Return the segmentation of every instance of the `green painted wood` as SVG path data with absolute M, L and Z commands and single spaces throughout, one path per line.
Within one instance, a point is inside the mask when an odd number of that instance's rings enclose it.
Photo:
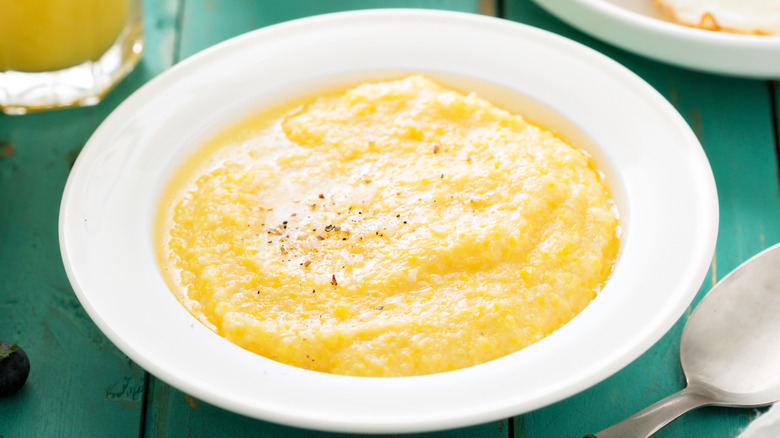
M 716 253 L 710 272 L 691 308 L 697 303 L 715 282 L 747 258 L 780 240 L 780 193 L 778 189 L 777 151 L 775 147 L 775 129 L 778 120 L 772 120 L 771 86 L 765 81 L 737 79 L 695 72 L 658 63 L 613 47 L 586 35 L 558 20 L 527 0 L 509 0 L 506 5 L 507 18 L 536 26 L 579 41 L 608 55 L 644 78 L 672 103 L 690 125 L 701 142 L 711 164 L 718 188 L 720 207 L 720 227 Z M 677 324 L 651 349 L 624 369 L 602 383 L 574 397 L 535 412 L 515 418 L 515 437 L 575 437 L 597 432 L 685 386 L 678 359 L 679 339 L 690 309 Z M 703 408 L 686 415 L 660 431 L 656 437 L 734 437 L 755 415 L 756 411 L 748 409 Z
M 453 10 L 467 12 L 493 12 L 493 0 L 348 0 L 332 1 L 310 0 L 274 1 L 254 0 L 227 1 L 207 0 L 188 0 L 183 15 L 183 24 L 180 51 L 183 58 L 231 37 L 262 27 L 307 16 L 358 9 L 385 8 L 424 8 Z
M 410 0 L 386 2 L 375 0 L 352 0 L 337 2 L 322 2 L 314 0 L 298 0 L 291 2 L 268 2 L 256 0 L 229 2 L 219 2 L 207 0 L 187 0 L 181 16 L 181 32 L 177 58 L 182 59 L 229 38 L 264 26 L 311 15 L 348 10 L 383 7 L 418 7 L 448 9 L 469 12 L 491 12 L 492 2 L 480 2 L 472 0 Z M 240 416 L 195 399 L 156 379 L 150 379 L 148 398 L 150 402 L 146 420 L 146 435 L 152 437 L 186 436 L 199 437 L 219 436 L 264 437 L 304 437 L 332 437 L 341 435 L 297 429 L 273 424 Z M 507 437 L 508 420 L 454 431 L 430 434 L 412 435 L 422 437 Z
M 256 0 L 221 2 L 206 0 L 187 0 L 181 16 L 181 34 L 177 58 L 182 59 L 229 38 L 264 26 L 311 15 L 348 10 L 382 7 L 418 7 L 448 9 L 469 12 L 491 11 L 492 2 L 481 2 L 469 0 L 413 0 L 386 2 L 375 0 L 352 0 L 337 2 L 322 2 L 314 0 L 298 0 L 291 2 L 267 2 Z M 260 437 L 333 437 L 342 435 L 291 428 L 248 418 L 220 409 L 183 393 L 156 379 L 150 379 L 149 404 L 146 421 L 146 437 L 174 437 L 178 436 L 197 437 L 223 436 Z M 429 437 L 507 437 L 508 420 L 493 423 L 459 430 L 410 436 Z
M 13 117 L 0 115 L 0 143 L 6 144 L 0 153 L 0 305 L 0 338 L 15 341 L 25 348 L 31 360 L 31 373 L 25 387 L 13 397 L 0 399 L 0 438 L 77 437 L 139 437 L 144 399 L 145 373 L 114 347 L 97 328 L 80 305 L 67 279 L 60 256 L 57 225 L 60 201 L 70 167 L 92 132 L 119 103 L 141 85 L 173 63 L 173 44 L 176 28 L 169 2 L 148 2 L 147 9 L 146 33 L 148 48 L 143 60 L 133 73 L 95 107 L 65 110 Z
M 437 0 L 415 1 L 411 0 L 387 2 L 375 0 L 353 0 L 337 2 L 321 2 L 313 0 L 299 0 L 292 2 L 268 2 L 253 0 L 230 2 L 219 2 L 207 0 L 187 0 L 181 15 L 181 34 L 178 47 L 177 59 L 182 59 L 229 38 L 264 26 L 311 15 L 348 10 L 383 7 L 418 7 L 448 9 L 469 12 L 490 12 L 492 3 L 467 0 Z M 146 421 L 146 435 L 153 437 L 184 436 L 240 436 L 244 437 L 261 436 L 265 437 L 284 436 L 328 437 L 341 435 L 290 428 L 240 416 L 195 399 L 156 379 L 150 379 L 148 399 L 150 400 Z M 459 437 L 507 437 L 508 421 L 500 421 L 495 423 L 454 431 L 417 435 L 421 437 L 436 436 Z

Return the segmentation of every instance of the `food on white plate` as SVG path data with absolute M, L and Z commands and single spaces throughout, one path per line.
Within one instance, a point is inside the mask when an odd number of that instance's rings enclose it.
M 780 36 L 780 0 L 653 0 L 655 4 L 673 21 L 684 25 L 708 30 L 744 34 L 772 36 Z

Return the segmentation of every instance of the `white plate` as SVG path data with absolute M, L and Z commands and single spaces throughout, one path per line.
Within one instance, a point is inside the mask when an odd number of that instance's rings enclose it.
M 780 79 L 780 37 L 741 35 L 703 30 L 676 24 L 665 19 L 652 5 L 652 0 L 532 0 L 554 15 L 585 32 L 614 45 L 652 59 L 695 70 L 719 74 L 762 79 Z
M 548 405 L 590 387 L 627 365 L 652 345 L 672 326 L 694 297 L 708 269 L 716 241 L 718 210 L 713 175 L 700 145 L 683 119 L 653 88 L 614 61 L 576 43 L 544 31 L 508 21 L 462 13 L 418 10 L 371 10 L 319 16 L 265 28 L 222 43 L 171 68 L 133 94 L 108 117 L 85 146 L 70 175 L 61 205 L 60 230 L 62 254 L 70 282 L 84 307 L 105 335 L 133 360 L 159 378 L 193 396 L 241 414 L 299 427 L 352 432 L 407 432 L 459 427 L 504 418 Z M 551 336 L 519 352 L 485 364 L 452 372 L 409 378 L 366 378 L 331 375 L 287 366 L 242 350 L 206 329 L 179 304 L 167 288 L 156 266 L 152 234 L 160 192 L 175 168 L 209 134 L 256 107 L 330 85 L 398 75 L 404 72 L 425 72 L 454 86 L 467 86 L 564 134 L 592 153 L 612 185 L 622 215 L 623 239 L 619 263 L 606 288 L 583 313 Z

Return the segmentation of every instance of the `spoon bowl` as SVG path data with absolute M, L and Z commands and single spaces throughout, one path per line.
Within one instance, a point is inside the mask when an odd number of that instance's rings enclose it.
M 703 299 L 691 316 L 682 334 L 680 353 L 682 366 L 688 380 L 688 387 L 694 387 L 706 394 L 718 405 L 752 407 L 770 404 L 780 399 L 780 349 L 776 348 L 780 332 L 780 245 L 776 245 L 752 258 L 727 276 Z
M 780 244 L 776 244 L 749 259 L 722 279 L 701 301 L 689 318 L 683 331 L 680 346 L 680 361 L 688 383 L 684 389 L 656 403 L 623 421 L 587 438 L 648 437 L 685 412 L 701 406 L 754 407 L 765 406 L 780 400 L 780 350 L 777 345 L 780 334 L 780 273 Z

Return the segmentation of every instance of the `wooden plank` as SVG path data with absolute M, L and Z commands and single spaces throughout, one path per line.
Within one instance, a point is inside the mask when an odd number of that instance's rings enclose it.
M 305 16 L 351 9 L 385 7 L 418 7 L 448 9 L 469 12 L 491 11 L 492 1 L 486 2 L 467 0 L 415 0 L 386 2 L 378 0 L 351 0 L 336 2 L 322 2 L 315 0 L 298 0 L 291 2 L 269 2 L 257 0 L 247 0 L 231 2 L 220 2 L 213 0 L 188 0 L 182 15 L 182 33 L 178 59 L 182 59 L 226 39 L 257 28 Z M 226 436 L 259 437 L 330 437 L 342 435 L 291 428 L 248 418 L 217 408 L 183 393 L 152 377 L 150 381 L 149 402 L 145 430 L 148 437 L 160 437 L 188 436 L 197 437 Z M 475 427 L 438 433 L 403 436 L 420 437 L 507 437 L 508 422 L 505 420 Z M 349 435 L 356 438 L 361 435 Z
M 154 17 L 146 23 L 147 50 L 141 65 L 98 106 L 11 117 L 0 115 L 0 141 L 10 144 L 0 158 L 0 312 L 0 338 L 15 341 L 24 347 L 31 359 L 31 374 L 25 387 L 13 397 L 0 399 L 0 437 L 16 438 L 54 436 L 102 437 L 115 436 L 138 437 L 140 430 L 144 391 L 145 373 L 114 347 L 94 325 L 78 302 L 69 284 L 60 259 L 57 222 L 61 195 L 72 163 L 93 131 L 112 110 L 133 91 L 173 62 L 173 45 L 165 42 L 173 40 L 175 18 L 169 11 L 173 1 L 147 4 L 148 17 Z
M 720 199 L 720 229 L 716 256 L 709 276 L 702 286 L 694 305 L 718 279 L 756 252 L 780 240 L 780 200 L 774 132 L 768 88 L 766 82 L 724 77 L 693 72 L 658 63 L 615 48 L 589 37 L 554 18 L 527 0 L 511 0 L 506 4 L 507 18 L 534 25 L 582 42 L 614 58 L 644 78 L 671 102 L 685 118 L 701 141 L 713 169 Z M 653 348 L 623 370 L 595 387 L 567 400 L 515 419 L 516 437 L 549 437 L 578 436 L 599 431 L 683 387 L 684 381 L 678 360 L 679 339 L 687 314 Z M 746 409 L 703 408 L 684 416 L 659 432 L 656 437 L 733 437 L 754 417 L 754 411 Z
M 419 8 L 442 9 L 469 12 L 493 12 L 492 1 L 466 0 L 345 0 L 337 1 L 303 0 L 283 1 L 245 0 L 228 2 L 213 0 L 188 0 L 184 11 L 180 53 L 182 59 L 228 38 L 262 27 L 307 16 L 359 9 L 386 8 Z

